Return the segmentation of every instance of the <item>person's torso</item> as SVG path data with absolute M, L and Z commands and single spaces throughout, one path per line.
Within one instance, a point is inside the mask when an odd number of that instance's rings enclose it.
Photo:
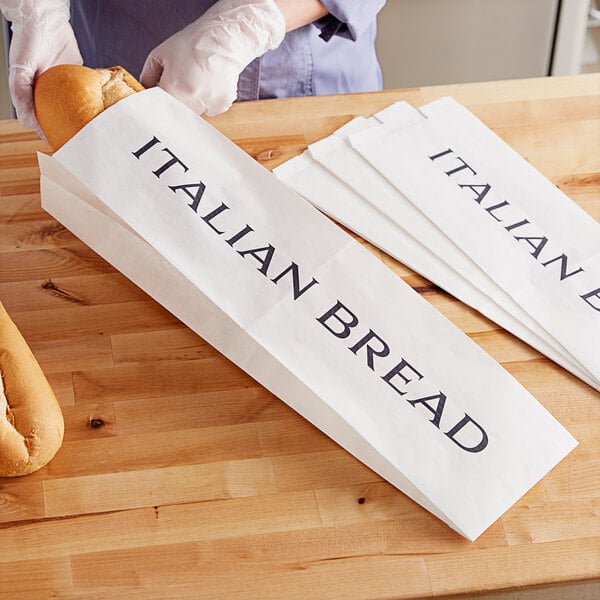
M 374 42 L 376 26 L 374 22 L 357 42 L 336 36 L 326 43 L 319 36 L 319 30 L 311 24 L 288 33 L 279 48 L 269 52 L 251 63 L 240 76 L 237 99 L 244 100 L 367 91 L 381 88 L 381 75 L 375 53 Z M 201 16 L 216 0 L 71 0 L 72 23 L 85 64 L 91 67 L 105 67 L 120 64 L 138 78 L 149 53 L 163 41 Z

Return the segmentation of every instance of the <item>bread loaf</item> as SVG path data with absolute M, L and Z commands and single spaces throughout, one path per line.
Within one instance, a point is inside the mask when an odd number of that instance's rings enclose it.
M 57 150 L 98 114 L 119 100 L 143 89 L 140 83 L 121 66 L 103 69 L 94 69 L 77 65 L 58 65 L 42 73 L 36 80 L 34 86 L 34 102 L 36 118 L 51 148 Z
M 62 444 L 64 429 L 64 422 L 59 404 L 42 370 L 23 337 L 0 302 L 0 477 L 8 477 L 26 475 L 42 467 L 52 459 Z

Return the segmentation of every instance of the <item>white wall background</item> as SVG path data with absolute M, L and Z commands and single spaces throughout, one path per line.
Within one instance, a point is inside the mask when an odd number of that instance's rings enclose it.
M 385 88 L 413 87 L 423 85 L 520 78 L 548 75 L 557 14 L 558 0 L 389 0 L 378 18 L 378 54 L 384 75 Z

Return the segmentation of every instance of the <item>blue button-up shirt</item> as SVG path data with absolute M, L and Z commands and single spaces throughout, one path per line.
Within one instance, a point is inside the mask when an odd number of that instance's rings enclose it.
M 241 74 L 238 87 L 238 100 L 246 100 L 380 90 L 382 86 L 382 77 L 375 51 L 376 17 L 386 0 L 321 0 L 330 13 L 316 22 L 288 33 L 280 46 L 252 62 Z M 85 64 L 92 67 L 105 67 L 120 64 L 138 78 L 147 56 L 153 48 L 200 16 L 216 0 L 71 0 L 72 22 Z

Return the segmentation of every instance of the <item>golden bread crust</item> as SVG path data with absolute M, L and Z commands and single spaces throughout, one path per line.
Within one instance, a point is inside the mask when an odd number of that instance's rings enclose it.
M 16 326 L 0 302 L 0 477 L 9 477 L 29 474 L 47 464 L 55 455 L 62 443 L 64 432 L 64 422 L 59 404 L 42 370 L 27 344 Z
M 118 66 L 106 69 L 93 69 L 78 65 L 57 65 L 42 73 L 36 80 L 34 86 L 34 102 L 36 118 L 49 144 L 54 151 L 58 149 L 101 112 L 119 100 L 143 89 L 140 83 L 124 69 Z

